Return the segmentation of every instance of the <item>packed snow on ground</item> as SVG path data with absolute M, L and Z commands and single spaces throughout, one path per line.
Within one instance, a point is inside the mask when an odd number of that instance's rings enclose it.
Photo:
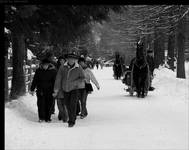
M 5 105 L 5 149 L 8 150 L 14 149 L 21 150 L 27 150 L 31 149 L 40 150 L 55 150 L 59 149 L 63 150 L 72 149 L 76 150 L 81 149 L 109 149 L 124 149 L 129 150 L 133 149 L 142 150 L 160 150 L 166 149 L 173 150 L 188 150 L 188 124 L 188 119 L 189 81 L 189 63 L 186 63 L 186 73 L 187 79 L 176 79 L 176 73 L 162 67 L 155 70 L 155 77 L 153 81 L 153 85 L 156 89 L 153 91 L 148 93 L 147 97 L 143 99 L 135 96 L 131 97 L 123 88 L 128 88 L 119 80 L 114 80 L 113 75 L 112 66 L 97 70 L 96 67 L 93 71 L 101 86 L 99 92 L 93 84 L 94 92 L 88 96 L 87 106 L 89 114 L 87 118 L 81 119 L 77 118 L 76 125 L 72 128 L 68 128 L 67 123 L 63 123 L 57 119 L 58 110 L 56 106 L 56 113 L 52 117 L 52 123 L 38 123 L 36 100 L 36 96 L 26 95 Z

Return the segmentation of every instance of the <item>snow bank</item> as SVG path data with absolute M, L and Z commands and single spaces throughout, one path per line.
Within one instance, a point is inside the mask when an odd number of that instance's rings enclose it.
M 167 68 L 163 66 L 159 66 L 159 68 L 154 70 L 154 74 L 158 76 L 160 78 L 168 77 L 169 78 L 175 79 L 176 75 L 176 71 L 172 71 L 172 70 Z M 189 62 L 185 62 L 185 72 L 187 79 L 189 76 L 188 77 L 189 74 Z
M 174 72 L 171 70 L 162 66 L 158 67 L 160 68 L 154 70 L 155 77 L 156 76 L 158 76 L 160 78 L 168 77 L 169 78 L 174 78 L 174 80 L 176 76 L 176 72 Z
M 161 92 L 161 97 L 162 96 L 168 96 L 168 100 L 176 100 L 175 98 L 173 99 L 169 98 L 172 96 L 177 98 L 178 97 L 183 100 L 186 101 L 188 101 L 189 99 L 189 93 L 188 95 L 189 87 L 189 64 L 187 61 L 185 64 L 186 79 L 176 78 L 176 71 L 174 72 L 171 70 L 161 66 L 157 69 L 154 70 L 155 78 L 154 78 L 152 83 L 156 88 L 157 89 L 153 92 L 156 93 L 156 91 L 158 96 L 160 93 L 158 92 Z M 160 89 L 161 91 L 159 91 Z

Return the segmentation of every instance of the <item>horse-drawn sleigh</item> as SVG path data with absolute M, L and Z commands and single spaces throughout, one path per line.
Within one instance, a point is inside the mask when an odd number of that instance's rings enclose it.
M 124 74 L 124 79 L 123 77 L 122 82 L 128 86 L 127 92 L 128 91 L 132 97 L 135 91 L 136 92 L 138 97 L 144 98 L 148 94 L 149 88 L 151 84 L 152 77 L 150 72 L 149 65 L 146 58 L 143 47 L 143 43 L 137 43 L 137 47 L 136 56 L 134 59 L 133 58 L 129 67 L 130 68 L 127 68 Z
M 147 96 L 149 90 L 150 82 L 150 78 L 151 78 L 149 74 L 149 72 L 146 78 L 145 79 L 141 79 L 141 78 L 138 80 L 142 80 L 145 82 L 141 83 L 141 81 L 135 81 L 134 82 L 133 76 L 133 72 L 134 74 L 133 70 L 131 70 L 127 69 L 124 73 L 123 80 L 122 78 L 122 83 L 124 83 L 127 87 L 128 85 L 128 89 L 124 89 L 128 92 L 129 92 L 130 96 L 133 96 L 135 91 L 137 93 L 137 97 L 142 97 L 143 99 L 146 95 Z M 137 88 L 139 88 L 137 91 L 136 85 L 135 87 L 136 82 L 139 82 L 138 85 L 139 83 L 139 87 Z

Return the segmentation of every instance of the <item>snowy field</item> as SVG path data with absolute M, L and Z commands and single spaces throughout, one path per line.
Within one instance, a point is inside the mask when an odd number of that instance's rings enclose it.
M 93 71 L 102 88 L 98 91 L 94 85 L 94 93 L 89 95 L 87 106 L 89 114 L 87 118 L 83 119 L 76 119 L 76 125 L 72 128 L 68 128 L 67 123 L 63 123 L 57 119 L 58 110 L 56 106 L 56 113 L 52 117 L 52 123 L 38 123 L 36 100 L 36 96 L 26 95 L 19 99 L 5 105 L 5 149 L 9 150 L 13 149 L 18 150 L 66 150 L 71 149 L 76 150 L 105 149 L 109 150 L 113 149 L 117 150 L 121 149 L 128 150 L 189 150 L 189 145 L 188 141 L 189 135 L 189 121 L 189 107 L 188 103 L 189 99 L 189 62 L 186 65 L 186 73 L 187 79 L 176 79 L 176 73 L 164 68 L 156 69 L 155 72 L 156 75 L 153 81 L 153 85 L 156 89 L 143 99 L 135 97 L 130 97 L 124 90 L 125 87 L 120 80 L 113 80 L 113 72 L 111 67 L 104 68 L 98 70 L 94 69 Z

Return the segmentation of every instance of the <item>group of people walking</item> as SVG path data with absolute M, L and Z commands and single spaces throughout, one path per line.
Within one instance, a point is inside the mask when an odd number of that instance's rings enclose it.
M 99 60 L 95 59 L 92 58 L 89 62 L 88 60 L 87 63 L 89 66 L 89 68 L 94 69 L 96 65 L 96 68 L 98 71 L 99 65 L 102 70 L 104 66 L 104 64 L 103 60 Z
M 39 122 L 45 121 L 50 123 L 51 119 L 51 116 L 53 112 L 55 102 L 55 98 L 57 101 L 57 105 L 59 110 L 58 119 L 68 123 L 68 127 L 73 127 L 76 122 L 77 115 L 79 115 L 81 119 L 85 118 L 88 114 L 87 107 L 86 108 L 87 98 L 88 94 L 92 92 L 93 90 L 92 86 L 90 82 L 91 81 L 94 83 L 98 90 L 100 89 L 99 83 L 90 69 L 87 65 L 84 58 L 80 57 L 73 53 L 70 53 L 60 57 L 59 58 L 56 66 L 51 63 L 47 58 L 42 60 L 41 64 L 35 73 L 30 90 L 30 92 L 33 96 L 35 88 L 36 89 L 38 112 Z

